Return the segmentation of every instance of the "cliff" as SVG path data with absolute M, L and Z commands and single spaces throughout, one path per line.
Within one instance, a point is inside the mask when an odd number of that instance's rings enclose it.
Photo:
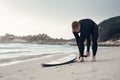
M 113 17 L 109 19 L 102 21 L 99 25 L 99 40 L 100 42 L 104 42 L 109 40 L 110 41 L 116 41 L 120 39 L 120 16 L 116 16 L 118 17 Z

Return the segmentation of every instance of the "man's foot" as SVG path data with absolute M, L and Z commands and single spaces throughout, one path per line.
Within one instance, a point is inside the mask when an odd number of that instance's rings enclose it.
M 84 57 L 79 58 L 80 61 L 78 62 L 84 62 Z
M 90 56 L 90 52 L 86 52 L 86 56 L 89 57 Z
M 92 62 L 96 62 L 96 57 L 94 55 L 92 58 Z

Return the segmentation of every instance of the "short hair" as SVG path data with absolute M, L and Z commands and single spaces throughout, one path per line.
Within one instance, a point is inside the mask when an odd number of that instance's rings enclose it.
M 78 21 L 74 21 L 73 23 L 72 21 L 72 30 L 74 30 L 78 29 L 78 28 L 80 25 Z

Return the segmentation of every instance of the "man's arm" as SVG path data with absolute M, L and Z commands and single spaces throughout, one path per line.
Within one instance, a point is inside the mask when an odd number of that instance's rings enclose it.
M 80 46 L 79 41 L 80 43 L 80 37 L 77 32 L 73 32 L 73 33 L 75 37 L 76 41 L 79 51 L 79 59 L 80 57 Z
M 79 43 L 79 39 L 80 37 L 77 32 L 73 32 L 74 35 L 78 46 Z

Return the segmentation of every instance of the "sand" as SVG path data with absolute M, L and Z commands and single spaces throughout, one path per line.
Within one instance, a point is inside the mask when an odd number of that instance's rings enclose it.
M 60 55 L 54 56 L 47 58 L 40 59 L 29 61 L 24 62 L 16 64 L 5 66 L 1 66 L 0 69 L 0 80 L 120 80 L 120 47 L 107 47 L 109 48 L 98 49 L 97 57 L 97 61 L 95 62 L 91 62 L 92 53 L 91 55 L 85 62 L 81 63 L 76 62 L 74 63 L 59 66 L 49 67 L 41 67 L 41 63 L 51 61 L 59 57 L 61 57 L 65 55 Z

